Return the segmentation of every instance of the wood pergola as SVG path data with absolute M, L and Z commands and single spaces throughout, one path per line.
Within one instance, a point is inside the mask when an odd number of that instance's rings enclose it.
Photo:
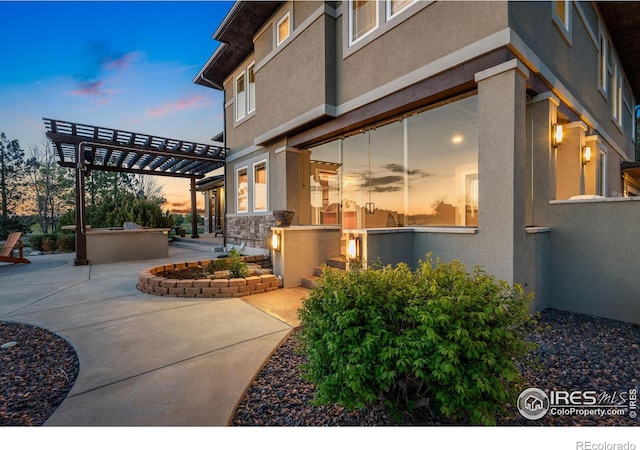
M 215 145 L 197 143 L 102 127 L 44 118 L 47 137 L 53 144 L 57 152 L 60 166 L 75 169 L 76 189 L 76 265 L 87 265 L 86 248 L 85 179 L 92 170 L 130 173 L 135 174 L 189 178 L 191 183 L 192 237 L 198 239 L 196 205 L 196 179 L 204 178 L 207 173 L 225 165 L 226 148 Z

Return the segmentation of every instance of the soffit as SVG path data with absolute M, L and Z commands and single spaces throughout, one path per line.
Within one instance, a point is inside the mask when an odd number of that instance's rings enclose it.
M 603 2 L 596 2 L 602 18 L 605 22 L 614 45 L 620 58 L 620 62 L 624 68 L 629 80 L 630 85 L 637 102 L 640 98 L 640 2 L 618 2 L 607 1 Z
M 223 81 L 253 50 L 253 38 L 256 33 L 284 2 L 280 1 L 237 1 L 233 6 L 216 31 L 212 38 L 222 43 L 202 69 L 193 82 L 220 90 L 223 90 Z

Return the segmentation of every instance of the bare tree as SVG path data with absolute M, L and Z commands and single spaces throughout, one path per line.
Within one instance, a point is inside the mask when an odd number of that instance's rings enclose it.
M 24 152 L 21 148 L 18 140 L 9 140 L 4 133 L 0 133 L 0 199 L 1 209 L 0 214 L 0 237 L 4 237 L 9 229 L 14 225 L 11 221 L 13 216 L 17 215 L 23 195 L 22 184 L 24 161 Z
M 158 181 L 157 177 L 139 174 L 134 177 L 134 188 L 139 196 L 158 203 L 161 204 L 165 202 L 164 196 L 163 187 Z
M 55 150 L 46 138 L 41 143 L 28 145 L 28 158 L 26 164 L 27 169 L 28 185 L 32 192 L 30 208 L 37 215 L 39 224 L 43 233 L 55 232 L 58 222 L 59 216 L 70 208 L 73 202 L 73 183 L 71 171 L 61 168 L 56 161 Z

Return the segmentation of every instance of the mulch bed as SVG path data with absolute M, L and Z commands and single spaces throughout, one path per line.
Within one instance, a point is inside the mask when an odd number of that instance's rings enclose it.
M 72 346 L 60 336 L 38 327 L 10 322 L 0 322 L 0 376 L 0 425 L 18 425 L 22 426 L 41 425 L 49 418 L 71 390 L 79 371 L 78 358 Z
M 530 357 L 539 359 L 544 365 L 543 370 L 522 369 L 529 386 L 547 390 L 567 390 L 626 391 L 640 388 L 640 328 L 631 324 L 554 310 L 546 310 L 541 313 L 540 323 L 549 327 L 529 337 L 540 346 Z M 416 426 L 471 425 L 466 421 L 436 417 L 424 410 L 415 412 L 401 423 L 394 422 L 388 410 L 381 406 L 349 412 L 339 405 L 312 406 L 315 387 L 300 377 L 300 367 L 308 360 L 297 352 L 298 343 L 295 332 L 274 354 L 260 372 L 239 404 L 232 421 L 233 426 L 379 426 L 410 425 Z M 639 426 L 639 418 L 563 415 L 547 415 L 535 422 L 522 417 L 515 408 L 510 408 L 512 416 L 497 419 L 499 425 L 537 426 L 603 426 L 608 425 Z

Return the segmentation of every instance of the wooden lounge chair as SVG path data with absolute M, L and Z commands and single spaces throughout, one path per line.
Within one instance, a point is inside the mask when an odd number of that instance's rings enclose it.
M 29 264 L 31 262 L 23 256 L 23 242 L 19 239 L 22 233 L 18 232 L 14 232 L 9 235 L 0 253 L 0 262 L 19 263 Z M 14 256 L 14 251 L 17 244 L 18 248 L 17 248 L 19 256 L 17 257 Z

